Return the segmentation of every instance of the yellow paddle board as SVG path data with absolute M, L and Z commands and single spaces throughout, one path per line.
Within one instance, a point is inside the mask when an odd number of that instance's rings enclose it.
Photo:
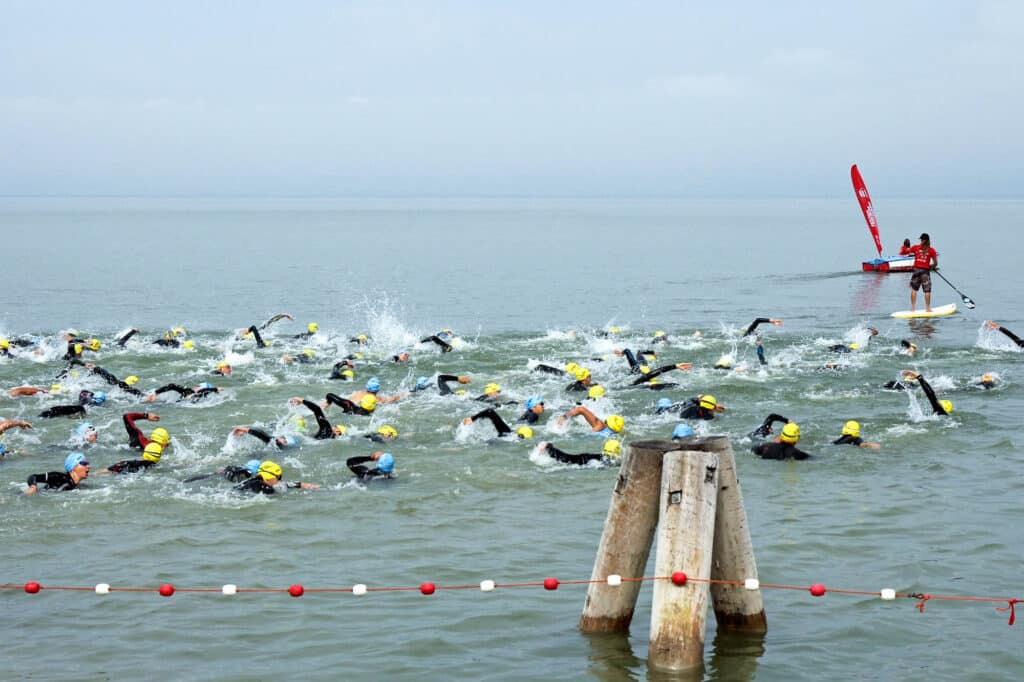
M 953 314 L 958 310 L 955 302 L 947 305 L 937 307 L 933 307 L 931 311 L 927 312 L 922 308 L 912 311 L 908 310 L 895 312 L 891 313 L 891 317 L 907 319 L 908 318 L 928 318 L 946 316 Z

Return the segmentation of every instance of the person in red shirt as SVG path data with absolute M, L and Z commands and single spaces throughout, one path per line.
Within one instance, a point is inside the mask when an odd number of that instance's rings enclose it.
M 937 252 L 931 247 L 929 233 L 921 233 L 920 238 L 920 243 L 911 247 L 911 252 L 914 256 L 913 273 L 910 280 L 911 296 L 911 311 L 915 310 L 918 289 L 923 289 L 925 298 L 926 312 L 931 312 L 931 285 L 930 272 L 931 268 L 938 269 L 937 258 Z
M 912 254 L 912 247 L 909 238 L 905 238 L 899 252 L 899 256 L 906 256 Z

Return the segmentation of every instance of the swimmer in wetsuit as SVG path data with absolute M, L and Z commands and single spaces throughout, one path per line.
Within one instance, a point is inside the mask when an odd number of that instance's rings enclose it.
M 909 381 L 917 381 L 928 399 L 934 414 L 943 416 L 951 414 L 953 410 L 953 403 L 947 399 L 939 400 L 930 384 L 919 373 L 909 370 L 904 370 L 902 373 L 904 378 Z
M 432 342 L 439 346 L 442 353 L 447 353 L 453 351 L 453 346 L 445 339 L 438 335 L 432 335 L 427 337 L 420 339 L 420 343 Z
M 313 336 L 317 333 L 319 328 L 318 323 L 314 322 L 310 322 L 307 326 L 307 331 L 299 334 L 294 335 L 290 338 L 299 339 L 307 339 Z
M 758 437 L 762 438 L 774 433 L 773 424 L 777 422 L 784 423 L 788 423 L 790 420 L 783 416 L 778 414 L 772 413 L 767 416 L 759 427 L 758 427 L 751 433 L 751 437 Z
M 249 426 L 243 426 L 234 428 L 231 435 L 236 437 L 247 434 L 257 438 L 267 445 L 272 443 L 276 448 L 281 449 L 297 446 L 299 442 L 297 438 L 291 435 L 273 436 L 260 428 Z
M 162 456 L 163 448 L 159 443 L 154 441 L 145 446 L 142 459 L 134 460 L 124 460 L 117 462 L 96 473 L 103 475 L 110 474 L 121 474 L 134 473 L 146 470 L 159 462 Z
M 350 381 L 354 380 L 354 363 L 349 359 L 342 359 L 334 364 L 329 378 L 332 379 L 346 381 Z
M 351 457 L 346 460 L 346 464 L 359 480 L 370 480 L 376 478 L 390 479 L 395 477 L 393 472 L 395 460 L 392 454 L 386 452 L 378 451 L 370 456 L 359 456 Z M 364 465 L 371 461 L 376 462 L 376 466 L 372 468 Z
M 558 418 L 558 424 L 564 424 L 570 419 L 576 416 L 582 416 L 590 426 L 593 434 L 608 437 L 614 436 L 614 434 L 621 433 L 624 427 L 624 418 L 620 415 L 614 414 L 609 416 L 606 421 L 598 418 L 586 407 L 581 405 L 577 405 Z
M 851 420 L 845 423 L 840 437 L 833 442 L 833 444 L 848 444 L 863 448 L 878 450 L 882 447 L 880 444 L 863 440 L 860 436 L 860 426 L 858 422 Z
M 156 428 L 151 432 L 150 437 L 146 437 L 136 425 L 135 422 L 138 419 L 145 419 L 149 421 L 157 422 L 161 419 L 157 413 L 127 413 L 123 415 L 123 423 L 128 434 L 130 447 L 138 449 L 143 449 L 151 442 L 156 442 L 165 448 L 169 443 L 169 434 L 167 430 L 161 427 Z
M 244 466 L 228 466 L 208 474 L 201 474 L 189 477 L 183 480 L 184 483 L 188 483 L 220 476 L 231 482 L 236 483 L 243 482 L 255 476 L 261 463 L 260 460 L 253 459 L 248 461 Z
M 529 397 L 526 402 L 524 412 L 517 420 L 517 422 L 524 422 L 531 426 L 537 423 L 544 411 L 544 402 L 542 398 L 538 397 Z
M 23 494 L 32 495 L 38 492 L 38 486 L 43 485 L 47 490 L 62 491 L 75 490 L 88 477 L 91 465 L 83 453 L 73 452 L 65 458 L 64 470 L 30 475 L 27 480 L 27 487 Z
M 138 377 L 131 375 L 127 377 L 123 381 L 105 369 L 90 363 L 85 364 L 90 372 L 104 379 L 108 384 L 116 386 L 127 393 L 138 396 L 144 395 L 133 386 L 138 382 Z
M 985 321 L 986 326 L 991 329 L 1001 332 L 1015 343 L 1019 347 L 1024 348 L 1024 339 L 1022 339 L 1006 328 L 993 321 Z
M 463 424 L 468 426 L 482 418 L 487 418 L 495 428 L 499 437 L 507 436 L 513 433 L 513 431 L 495 410 L 493 407 L 489 407 L 470 417 L 466 417 L 462 421 Z M 533 437 L 533 431 L 531 427 L 527 426 L 521 426 L 514 432 L 519 439 L 527 439 Z
M 314 490 L 319 489 L 319 485 L 302 482 L 285 482 L 281 479 L 283 472 L 280 466 L 272 461 L 268 460 L 261 463 L 255 475 L 234 487 L 233 491 L 252 494 L 280 494 L 285 492 L 289 489 L 297 489 Z
M 989 373 L 986 373 L 981 376 L 981 379 L 973 385 L 978 386 L 986 390 L 993 389 L 996 385 L 996 380 L 993 374 Z
M 584 392 L 588 391 L 592 381 L 590 369 L 582 367 L 577 367 L 574 373 L 575 381 L 564 388 L 568 392 Z
M 242 331 L 243 338 L 247 338 L 251 335 L 255 339 L 257 348 L 265 348 L 268 344 L 265 343 L 256 326 L 252 324 L 250 327 Z
M 439 391 L 442 396 L 455 394 L 448 384 L 454 382 L 465 385 L 471 382 L 470 377 L 463 375 L 457 375 L 442 374 L 437 377 L 437 383 Z
M 681 418 L 688 419 L 695 419 L 710 420 L 715 418 L 715 412 L 724 412 L 726 408 L 724 404 L 720 404 L 713 395 L 703 394 L 679 403 L 675 403 L 672 407 L 672 411 L 678 409 L 678 413 Z
M 760 324 L 766 323 L 770 323 L 776 326 L 782 326 L 782 319 L 777 319 L 758 317 L 748 327 L 743 334 L 744 337 L 752 334 Z
M 691 363 L 682 362 L 674 364 L 662 366 L 652 370 L 645 365 L 640 367 L 641 376 L 632 381 L 631 386 L 637 386 L 650 382 L 663 373 L 673 370 L 687 371 L 693 368 Z M 665 387 L 677 384 L 661 384 Z
M 315 439 L 331 439 L 345 434 L 347 430 L 343 425 L 336 425 L 332 426 L 325 416 L 322 408 L 314 402 L 297 397 L 288 400 L 291 405 L 303 405 L 313 413 L 318 425 L 318 431 L 314 436 Z
M 603 466 L 614 466 L 620 464 L 621 450 L 620 440 L 610 438 L 605 441 L 602 453 L 585 453 L 573 454 L 562 451 L 549 442 L 543 442 L 539 444 L 540 451 L 559 462 L 582 466 L 598 461 Z
M 146 402 L 154 402 L 158 395 L 173 391 L 179 395 L 178 401 L 186 399 L 195 402 L 222 390 L 218 387 L 214 387 L 211 383 L 203 382 L 195 387 L 194 389 L 185 387 L 172 383 L 159 388 L 145 397 Z
M 48 408 L 42 411 L 39 415 L 40 418 L 52 418 L 64 416 L 84 416 L 86 413 L 85 405 L 96 406 L 104 404 L 106 400 L 106 394 L 103 392 L 94 392 L 86 390 L 82 390 L 79 394 L 79 399 L 78 404 L 72 405 L 59 405 Z
M 787 459 L 802 460 L 810 458 L 809 454 L 797 448 L 796 444 L 800 437 L 800 428 L 795 422 L 789 422 L 782 430 L 781 435 L 773 442 L 756 445 L 751 448 L 752 452 L 764 459 L 783 460 Z
M 376 397 L 371 393 L 367 393 L 363 395 L 358 404 L 350 399 L 339 396 L 333 393 L 327 393 L 325 397 L 325 406 L 332 404 L 341 408 L 344 413 L 349 414 L 354 414 L 366 416 L 372 415 L 375 410 L 377 403 Z

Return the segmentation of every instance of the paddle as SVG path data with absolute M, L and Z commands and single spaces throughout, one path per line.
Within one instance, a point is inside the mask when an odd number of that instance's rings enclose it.
M 975 302 L 969 297 L 961 292 L 943 275 L 938 270 L 934 270 L 934 273 L 944 280 L 954 291 L 960 295 L 964 304 L 970 309 L 974 309 L 976 306 Z

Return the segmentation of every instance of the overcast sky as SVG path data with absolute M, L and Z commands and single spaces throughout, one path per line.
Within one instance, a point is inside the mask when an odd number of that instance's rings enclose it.
M 801 197 L 848 195 L 850 163 L 858 163 L 873 194 L 884 196 L 1024 197 L 1024 2 L 1006 1 L 613 2 L 453 1 L 304 2 L 63 2 L 0 0 L 0 195 L 557 196 Z

